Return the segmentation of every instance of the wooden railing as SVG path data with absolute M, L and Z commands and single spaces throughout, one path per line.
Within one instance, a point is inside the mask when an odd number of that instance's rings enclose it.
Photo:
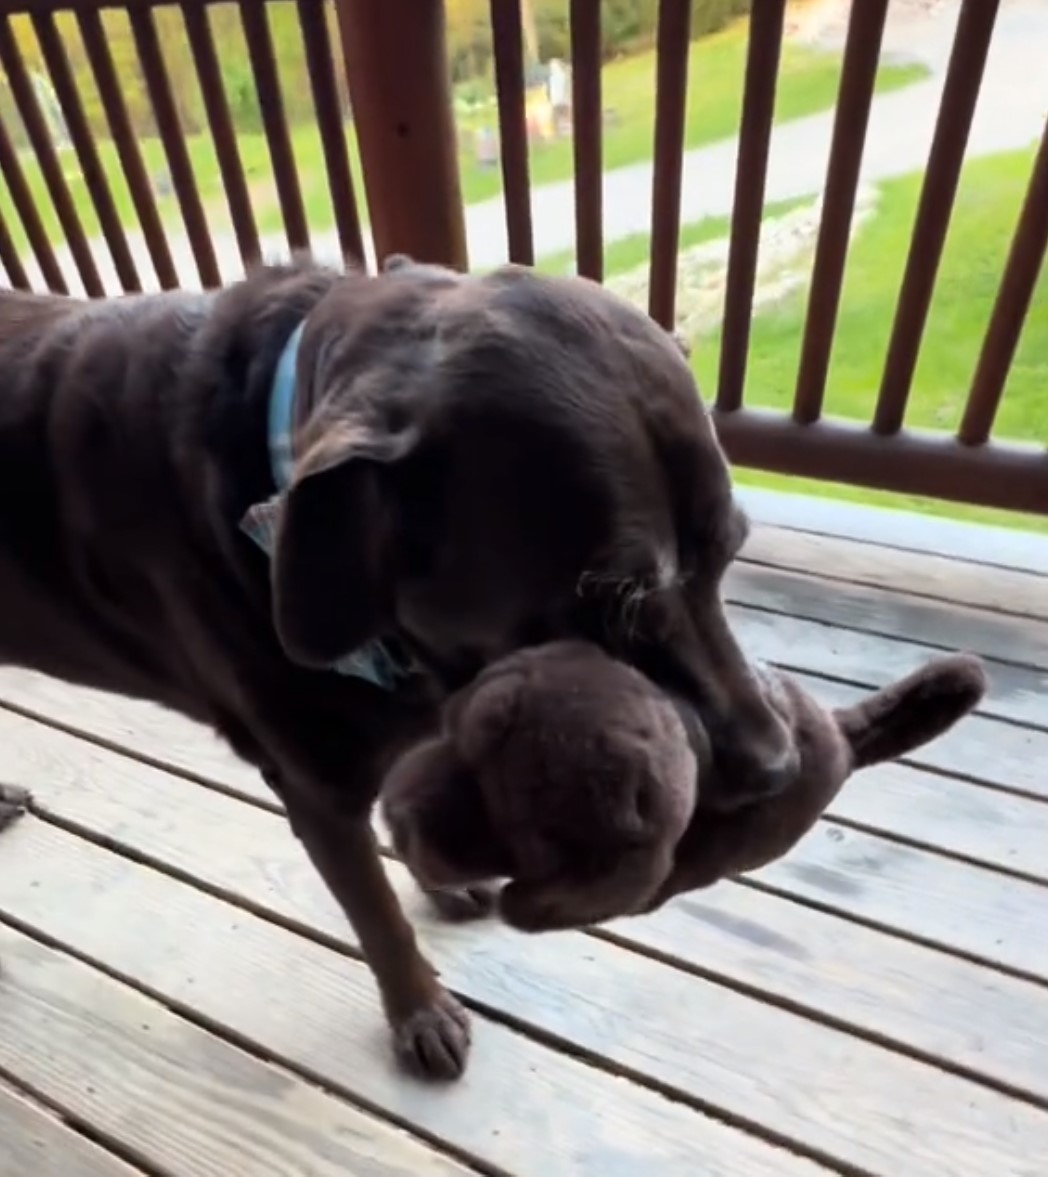
M 747 404 L 746 381 L 760 232 L 787 0 L 757 0 L 751 17 L 714 414 L 724 445 L 735 462 L 779 472 L 1024 511 L 1048 513 L 1048 456 L 1044 448 L 993 438 L 996 415 L 1048 244 L 1048 129 L 1041 144 L 957 433 L 920 433 L 904 428 L 909 398 L 998 8 L 997 0 L 963 0 L 879 389 L 871 387 L 869 423 L 827 420 L 823 409 L 864 147 L 889 0 L 856 0 L 848 29 L 792 412 L 774 413 Z M 231 276 L 216 252 L 215 233 L 197 183 L 178 109 L 176 80 L 169 75 L 155 17 L 158 8 L 180 11 L 241 264 L 252 264 L 264 252 L 208 13 L 235 0 L 121 0 L 0 0 L 0 67 L 69 251 L 66 266 L 49 237 L 10 127 L 0 124 L 0 170 L 22 231 L 0 221 L 0 261 L 12 285 L 69 291 L 69 262 L 88 295 L 184 282 L 129 113 L 101 16 L 104 9 L 125 11 L 198 282 L 209 287 Z M 441 0 L 294 0 L 341 254 L 364 265 L 365 251 L 353 182 L 340 80 L 348 85 L 376 256 L 397 250 L 462 268 L 468 264 Z M 691 0 L 659 0 L 654 126 L 649 312 L 668 328 L 675 319 Z M 570 0 L 576 252 L 578 272 L 597 281 L 603 278 L 601 7 L 599 0 Z M 508 256 L 519 263 L 534 263 L 521 0 L 490 0 Z M 265 0 L 236 0 L 288 249 L 309 249 L 311 237 Z M 12 16 L 28 16 L 104 239 L 114 277 L 104 281 L 98 249 L 84 230 L 35 85 L 11 27 Z M 61 14 L 72 14 L 140 228 L 139 256 L 121 219 L 70 63 Z M 38 274 L 16 240 L 23 237 Z M 147 258 L 156 280 L 142 279 Z

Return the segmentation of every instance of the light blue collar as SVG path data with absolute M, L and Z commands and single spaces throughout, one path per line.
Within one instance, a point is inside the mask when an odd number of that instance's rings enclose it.
M 296 327 L 282 350 L 275 369 L 270 392 L 268 412 L 268 446 L 272 473 L 277 493 L 270 502 L 279 498 L 291 483 L 293 468 L 294 407 L 297 378 L 297 359 L 305 322 Z M 341 674 L 359 678 L 385 690 L 393 691 L 399 680 L 408 676 L 412 671 L 401 664 L 381 641 L 374 640 L 338 660 L 331 668 Z M 242 528 L 268 555 L 272 555 L 274 533 L 273 512 L 249 512 L 241 524 Z
M 279 491 L 283 491 L 290 485 L 293 469 L 293 419 L 299 347 L 305 326 L 303 321 L 295 329 L 284 346 L 275 368 L 270 394 L 268 417 L 268 437 L 271 468 L 275 485 Z

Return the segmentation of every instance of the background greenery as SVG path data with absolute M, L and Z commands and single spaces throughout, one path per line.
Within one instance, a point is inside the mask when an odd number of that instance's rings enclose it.
M 917 365 L 905 425 L 953 432 L 958 427 L 1032 169 L 1035 146 L 967 161 L 964 168 Z M 849 253 L 827 385 L 825 415 L 868 422 L 879 387 L 923 177 L 922 171 L 880 184 L 876 212 L 857 233 Z M 995 436 L 1044 445 L 1048 440 L 1048 271 L 1042 272 L 1024 328 L 995 426 Z M 757 314 L 752 325 L 745 403 L 780 410 L 789 409 L 794 394 L 807 307 L 806 288 Z M 841 486 L 740 469 L 740 482 L 921 510 L 931 513 L 1048 531 L 1048 519 Z M 693 340 L 692 364 L 701 388 L 710 398 L 716 389 L 721 337 L 718 330 Z M 612 276 L 648 262 L 650 242 L 646 234 L 607 247 L 606 274 Z M 727 234 L 727 220 L 714 217 L 682 228 L 682 248 Z M 541 261 L 542 268 L 568 269 L 571 259 L 560 254 Z M 765 217 L 778 216 L 802 201 L 767 206 Z
M 281 232 L 283 225 L 245 42 L 235 6 L 220 4 L 207 8 L 260 231 Z M 334 224 L 321 145 L 315 123 L 295 4 L 280 2 L 266 5 L 300 181 L 311 226 L 320 231 Z M 746 23 L 737 21 L 721 32 L 691 43 L 691 84 L 686 113 L 686 145 L 692 148 L 736 133 L 740 114 L 746 47 Z M 609 119 L 604 135 L 604 167 L 613 168 L 650 159 L 653 139 L 655 57 L 650 47 L 611 59 L 603 74 L 604 103 Z M 473 45 L 470 58 L 481 72 L 458 86 L 462 185 L 467 204 L 501 193 L 500 169 L 479 164 L 472 137 L 479 128 L 496 126 L 489 60 L 468 38 L 474 19 L 490 43 L 486 0 L 450 0 L 449 33 L 453 53 L 460 44 Z M 163 7 L 154 12 L 198 186 L 215 230 L 230 227 L 222 183 L 179 11 Z M 109 9 L 102 17 L 139 144 L 153 180 L 162 218 L 178 226 L 179 209 L 167 179 L 166 161 L 142 78 L 126 14 Z M 832 106 L 839 78 L 839 56 L 787 44 L 784 51 L 777 105 L 778 119 L 797 117 Z M 65 13 L 57 19 L 122 220 L 131 227 L 138 223 L 74 19 Z M 614 55 L 652 41 L 655 0 L 615 0 L 604 5 L 604 32 L 608 52 Z M 531 155 L 532 182 L 537 185 L 571 178 L 573 167 L 571 142 L 534 143 Z M 22 166 L 48 233 L 56 242 L 63 236 L 33 152 L 23 149 Z M 66 179 L 85 230 L 91 235 L 98 232 L 97 219 L 72 148 L 62 151 Z M 28 17 L 12 20 L 23 56 L 32 69 L 43 72 L 42 58 Z M 721 22 L 742 5 L 721 0 L 696 4 L 702 29 Z M 535 4 L 536 23 L 552 37 L 568 5 L 544 0 Z M 8 90 L 0 84 L 0 117 L 24 149 L 26 139 Z M 885 66 L 878 75 L 882 90 L 906 84 L 924 72 L 910 66 Z M 5 186 L 0 184 L 0 212 L 21 249 L 26 241 Z M 359 157 L 347 106 L 347 138 L 362 208 Z M 540 38 L 543 55 L 559 46 Z M 338 44 L 332 7 L 328 9 L 334 43 Z

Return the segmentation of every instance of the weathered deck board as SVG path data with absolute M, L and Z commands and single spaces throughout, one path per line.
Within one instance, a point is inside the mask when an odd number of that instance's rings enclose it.
M 845 919 L 745 886 L 727 885 L 682 897 L 650 917 L 617 922 L 608 933 L 696 970 L 725 979 L 764 1000 L 775 1000 L 974 1075 L 1048 1105 L 1048 989 L 997 972 L 955 956 L 885 934 Z
M 930 847 L 993 868 L 1019 873 L 1048 883 L 1048 806 L 1042 801 L 1002 793 L 893 762 L 862 771 L 828 809 L 831 817 L 923 846 Z
M 103 692 L 75 687 L 37 673 L 0 666 L 0 706 L 11 703 L 19 710 L 68 731 L 76 732 L 113 749 L 212 784 L 278 811 L 281 807 L 256 770 L 238 759 L 212 731 L 164 708 L 143 701 L 120 698 Z
M 119 746 L 143 760 L 206 781 L 273 808 L 279 808 L 255 771 L 237 760 L 210 731 L 156 707 L 67 686 L 23 671 L 0 668 L 0 707 L 10 700 L 25 712 L 115 748 Z M 914 764 L 1048 797 L 1048 781 L 1040 766 L 1048 761 L 1048 731 L 976 714 L 932 744 L 915 752 L 908 760 Z M 826 705 L 847 704 L 861 699 L 870 690 L 801 670 L 797 677 Z M 825 659 L 825 655 L 799 647 L 790 649 L 791 661 Z M 873 669 L 866 675 L 873 685 L 887 681 L 893 674 Z M 904 651 L 911 667 L 934 651 L 917 647 L 918 654 Z M 991 678 L 1000 668 L 990 667 Z M 752 643 L 761 654 L 761 642 Z M 1048 697 L 1043 711 L 1048 716 Z
M 1025 792 L 1035 796 L 1048 796 L 1048 783 L 1042 766 L 1048 762 L 1048 732 L 1003 722 L 975 714 L 938 739 L 904 758 L 906 763 L 966 779 L 976 780 L 1005 789 Z M 798 672 L 796 677 L 822 703 L 829 706 L 849 705 L 868 695 L 868 690 Z
M 889 839 L 825 823 L 815 829 L 798 851 L 759 872 L 755 878 L 781 892 L 826 908 L 1044 982 L 1048 982 L 1048 939 L 1044 935 L 1048 888 L 903 845 Z
M 914 1172 L 932 1172 L 950 1134 L 965 1133 L 963 1148 L 972 1157 L 995 1150 L 1005 1164 L 1021 1165 L 1019 1154 L 1009 1160 L 991 1126 L 1005 1113 L 1009 1102 L 978 1087 L 786 1011 L 763 1006 L 722 986 L 710 985 L 643 957 L 625 955 L 582 934 L 526 941 L 497 927 L 430 930 L 437 965 L 461 993 L 584 1052 L 603 1055 L 617 1066 L 734 1118 L 751 1119 L 816 1155 L 875 1171 L 907 1162 Z M 351 943 L 351 934 L 281 819 L 231 799 L 182 780 L 121 773 L 120 758 L 66 735 L 36 749 L 34 786 L 44 807 L 141 856 L 304 928 Z M 905 1086 L 919 1102 L 928 1152 L 919 1165 L 910 1137 L 914 1126 L 892 1114 L 893 1093 Z M 1048 1148 L 1048 1115 L 1030 1110 L 1025 1132 Z M 416 910 L 414 891 L 403 869 L 393 867 L 396 884 Z M 783 1101 L 782 1092 L 805 1086 L 811 1105 Z M 691 1004 L 704 1011 L 694 1022 L 666 1016 Z M 961 1103 L 970 1112 L 964 1128 L 955 1121 Z M 752 1075 L 762 1074 L 761 1090 L 754 1092 Z M 66 753 L 60 761 L 53 752 L 60 741 Z M 80 788 L 50 782 L 81 780 Z M 0 907 L 7 887 L 0 882 Z M 767 1042 L 778 1044 L 769 1057 Z
M 971 563 L 1048 575 L 1048 538 L 1043 534 L 970 522 L 824 497 L 744 486 L 737 491 L 754 524 L 815 534 L 920 554 L 929 553 Z
M 937 650 L 909 639 L 885 637 L 736 605 L 730 612 L 732 626 L 748 653 L 784 667 L 873 687 L 881 687 L 923 665 Z M 1007 664 L 987 663 L 988 692 L 979 709 L 979 714 L 1048 729 L 1048 673 Z
M 771 527 L 756 527 L 742 552 L 744 561 L 877 587 L 1011 615 L 1048 620 L 1048 596 L 1043 574 L 1001 569 L 945 557 Z
M 151 705 L 80 690 L 22 671 L 0 668 L 0 778 L 33 787 L 37 810 L 0 835 L 0 1060 L 0 1177 L 130 1177 L 139 1170 L 176 1177 L 232 1173 L 493 1173 L 587 1177 L 645 1172 L 800 1177 L 836 1172 L 875 1177 L 1039 1177 L 1048 1148 L 1048 776 L 1048 544 L 968 528 L 768 498 L 756 492 L 758 528 L 725 587 L 733 622 L 748 650 L 791 667 L 824 703 L 848 703 L 941 649 L 971 649 L 987 658 L 992 687 L 980 713 L 908 760 L 862 773 L 796 851 L 752 880 L 681 898 L 658 913 L 591 932 L 525 939 L 493 923 L 471 927 L 435 925 L 404 869 L 391 862 L 391 875 L 449 982 L 479 1010 L 473 1066 L 461 1086 L 430 1089 L 399 1076 L 389 1058 L 374 988 L 346 926 L 257 776 L 206 730 Z
M 142 1173 L 81 1135 L 52 1114 L 0 1082 L 0 1173 L 5 1177 L 135 1177 Z
M 518 1174 L 598 1175 L 650 1171 L 690 1177 L 697 1171 L 731 1177 L 815 1177 L 818 1167 L 681 1104 L 550 1048 L 494 1022 L 479 1022 L 474 1058 L 465 1078 L 452 1088 L 409 1081 L 397 1070 L 389 1053 L 371 978 L 362 964 L 162 874 L 29 817 L 5 834 L 0 912 L 18 911 L 18 919 L 60 944 L 108 968 L 179 1010 L 189 1007 L 209 1023 L 333 1091 L 347 1093 L 490 1167 Z M 597 1037 L 603 1043 L 619 1027 L 596 1016 Z M 62 864 L 62 902 L 55 901 L 53 871 Z M 565 1018 L 586 1017 L 586 1004 L 561 1012 Z M 542 1007 L 543 993 L 529 990 L 529 1000 Z M 283 890 L 286 880 L 270 875 L 270 885 Z M 1021 1114 L 1017 1140 L 1025 1135 Z
M 1048 805 L 1019 796 L 1004 794 L 899 763 L 865 769 L 833 803 L 829 816 L 957 856 L 970 858 L 984 865 L 1048 881 Z M 118 785 L 134 793 L 149 786 L 159 794 L 168 788 L 168 778 L 163 770 L 139 763 L 66 733 L 57 733 L 43 724 L 0 710 L 0 775 L 23 784 L 33 781 L 39 804 L 47 806 L 61 798 L 60 814 L 88 814 L 94 805 L 104 807 L 119 800 Z M 192 802 L 200 812 L 206 812 L 209 801 L 194 794 Z
M 957 605 L 944 608 L 942 602 L 911 596 L 904 593 L 839 581 L 830 582 L 818 576 L 739 562 L 728 571 L 724 593 L 730 603 L 755 607 L 773 613 L 831 624 L 862 632 L 897 638 L 908 636 L 941 650 L 967 650 L 1004 663 L 1048 669 L 1048 622 L 1015 617 Z
M 470 1170 L 298 1078 L 242 1051 L 172 1013 L 162 1005 L 90 967 L 9 928 L 0 928 L 0 1068 L 14 1073 L 43 1098 L 77 1121 L 86 1122 L 154 1170 L 186 1177 L 226 1177 L 240 1173 L 268 1177 L 307 1172 L 313 1177 L 341 1177 L 348 1172 L 364 1177 L 465 1177 Z M 0 1169 L 0 1172 L 36 1177 L 36 1169 Z M 0 1159 L 5 1146 L 0 1133 Z

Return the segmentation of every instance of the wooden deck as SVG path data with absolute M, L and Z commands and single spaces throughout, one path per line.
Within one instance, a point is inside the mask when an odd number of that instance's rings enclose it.
M 477 1012 L 473 1066 L 458 1087 L 430 1090 L 393 1070 L 372 985 L 344 925 L 260 782 L 206 733 L 160 711 L 13 671 L 0 671 L 0 778 L 33 788 L 35 811 L 0 835 L 0 1169 L 1 1177 L 343 1177 L 448 1177 L 476 1172 L 551 1177 L 806 1177 L 834 1173 L 913 1177 L 1044 1177 L 1048 1161 L 1048 544 L 1037 541 L 752 495 L 758 527 L 728 587 L 736 625 L 750 649 L 796 670 L 827 700 L 845 699 L 910 668 L 933 649 L 969 648 L 989 658 L 992 688 L 982 712 L 909 762 L 869 771 L 851 783 L 825 820 L 790 857 L 745 884 L 727 884 L 601 932 L 525 939 L 497 926 L 445 927 L 429 921 L 399 868 L 395 875 L 446 978 Z

